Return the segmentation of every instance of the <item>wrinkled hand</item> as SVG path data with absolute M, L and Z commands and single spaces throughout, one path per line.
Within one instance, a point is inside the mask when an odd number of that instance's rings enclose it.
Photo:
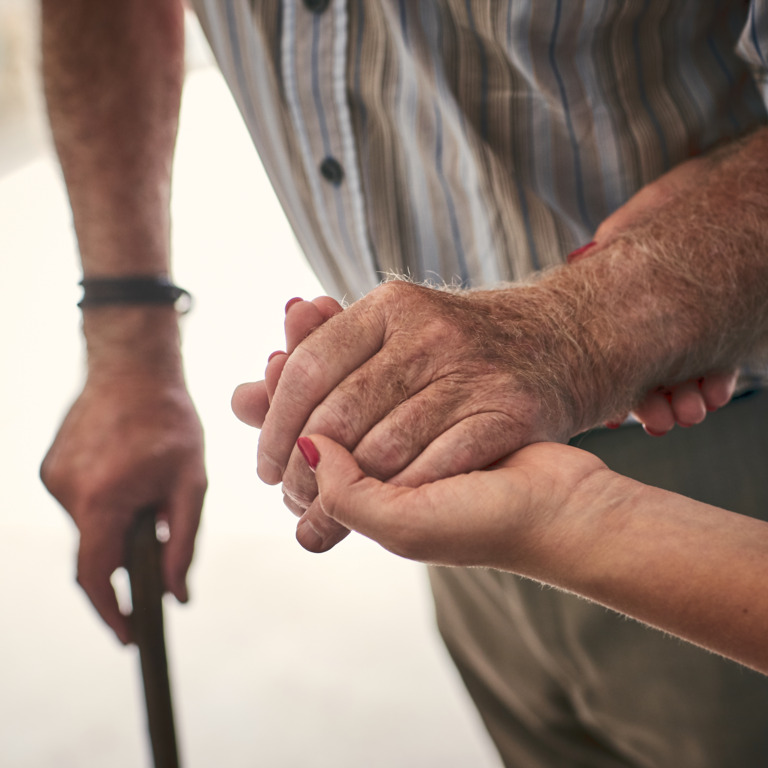
M 522 320 L 519 309 L 495 304 L 498 294 L 489 291 L 457 296 L 405 283 L 387 283 L 340 315 L 331 317 L 289 356 L 279 355 L 270 361 L 265 382 L 240 387 L 233 398 L 233 409 L 244 422 L 263 427 L 260 444 L 259 474 L 271 484 L 283 480 L 287 504 L 302 517 L 297 538 L 306 548 L 319 552 L 335 544 L 346 532 L 326 518 L 313 502 L 317 488 L 303 461 L 293 450 L 297 436 L 310 430 L 330 434 L 353 450 L 367 471 L 397 483 L 415 484 L 487 466 L 526 443 L 541 439 L 564 440 L 575 430 L 562 403 L 570 395 L 535 379 L 524 351 L 540 343 L 541 323 Z M 280 371 L 281 377 L 270 406 L 269 390 Z M 289 311 L 286 325 L 302 307 L 299 303 Z M 553 376 L 553 380 L 567 386 L 566 376 Z
M 191 560 L 206 487 L 202 430 L 198 418 L 183 384 L 124 378 L 88 384 L 67 415 L 40 469 L 44 485 L 71 515 L 80 532 L 77 579 L 99 613 L 124 644 L 131 640 L 127 618 L 120 613 L 109 576 L 124 563 L 126 536 L 138 512 L 150 505 L 157 508 L 159 518 L 166 521 L 171 535 L 163 549 L 163 571 L 165 587 L 184 603 L 188 599 L 186 576 Z
M 385 483 L 367 475 L 347 450 L 325 436 L 313 434 L 309 438 L 320 458 L 316 468 L 320 504 L 325 513 L 339 524 L 373 539 L 392 552 L 406 558 L 434 564 L 491 567 L 537 577 L 550 576 L 537 567 L 537 553 L 560 535 L 578 528 L 567 521 L 568 514 L 583 515 L 578 494 L 585 481 L 601 472 L 609 476 L 609 471 L 597 457 L 582 450 L 554 443 L 540 443 L 527 446 L 500 462 L 497 468 L 447 478 L 412 488 Z
M 262 427 L 282 372 L 288 357 L 305 338 L 328 319 L 342 310 L 341 306 L 329 297 L 321 297 L 311 302 L 293 300 L 287 305 L 285 322 L 286 340 L 286 352 L 275 352 L 268 361 L 264 381 L 241 385 L 235 392 L 232 403 L 234 412 L 242 421 L 258 428 Z M 736 372 L 725 374 L 712 374 L 702 379 L 670 387 L 660 387 L 649 392 L 633 413 L 643 424 L 649 434 L 661 435 L 673 427 L 675 423 L 687 426 L 698 423 L 705 417 L 706 413 L 725 405 L 731 398 L 736 379 Z M 286 505 L 302 518 L 299 524 L 299 540 L 307 543 L 310 549 L 314 544 L 314 532 L 319 531 L 327 545 L 338 542 L 348 532 L 328 519 L 316 506 L 309 516 L 305 515 L 308 504 L 298 504 L 287 494 Z M 310 493 L 311 477 L 306 490 Z

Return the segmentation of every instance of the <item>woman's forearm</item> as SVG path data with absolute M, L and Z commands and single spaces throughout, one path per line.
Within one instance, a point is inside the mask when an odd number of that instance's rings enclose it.
M 568 545 L 564 551 L 547 550 L 551 559 L 537 576 L 544 581 L 587 598 L 768 674 L 768 523 L 711 506 L 645 485 L 607 471 L 591 477 L 574 495 L 568 518 L 575 532 L 557 537 Z

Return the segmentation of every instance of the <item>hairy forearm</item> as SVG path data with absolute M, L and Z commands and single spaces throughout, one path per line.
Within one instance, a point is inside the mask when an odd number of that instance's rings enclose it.
M 532 576 L 597 602 L 759 670 L 768 674 L 768 593 L 763 587 L 768 581 L 768 524 L 656 489 L 604 470 L 591 476 L 570 499 L 567 512 L 560 516 L 560 534 L 553 542 L 556 546 L 542 547 Z
M 170 181 L 183 75 L 183 8 L 180 0 L 123 0 L 115 4 L 90 0 L 42 0 L 43 79 L 52 132 L 69 195 L 84 273 L 88 277 L 146 274 L 162 275 L 170 272 Z M 84 310 L 84 328 L 88 341 L 90 370 L 118 368 L 123 372 L 178 367 L 178 336 L 175 314 L 171 308 L 97 308 Z
M 78 240 L 86 274 L 156 273 L 168 270 L 170 168 L 177 127 L 183 68 L 183 10 L 179 0 L 128 0 L 113 4 L 88 0 L 42 0 L 43 77 L 51 127 L 71 201 Z
M 598 243 L 582 261 L 547 272 L 528 288 L 532 311 L 562 339 L 542 356 L 542 382 L 548 377 L 563 383 L 565 410 L 573 412 L 576 429 L 585 429 L 627 413 L 649 389 L 700 376 L 717 369 L 730 369 L 765 354 L 768 340 L 768 127 L 676 169 L 640 194 L 644 195 L 619 224 L 596 234 Z M 497 291 L 496 311 L 504 312 L 504 291 Z M 509 292 L 512 306 L 519 307 L 521 293 Z

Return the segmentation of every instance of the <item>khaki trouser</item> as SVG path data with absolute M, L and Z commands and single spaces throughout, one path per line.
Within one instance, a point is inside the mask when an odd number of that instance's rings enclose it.
M 506 573 L 483 569 L 431 568 L 430 572 L 440 631 L 507 766 L 522 768 L 761 768 L 768 766 L 768 678 L 586 601 Z M 768 517 L 768 391 L 741 397 L 694 428 L 674 430 L 663 438 L 648 438 L 639 427 L 599 430 L 575 439 L 573 443 L 600 456 L 613 469 L 644 482 L 755 517 Z M 754 589 L 768 589 L 767 584 L 756 584 Z

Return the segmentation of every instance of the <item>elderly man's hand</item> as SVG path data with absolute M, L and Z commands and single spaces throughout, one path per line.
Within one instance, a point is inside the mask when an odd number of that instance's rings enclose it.
M 67 416 L 41 467 L 41 476 L 46 486 L 72 517 L 80 532 L 77 579 L 102 617 L 124 644 L 131 639 L 126 618 L 120 613 L 109 576 L 124 563 L 127 533 L 137 513 L 150 505 L 157 508 L 159 517 L 167 521 L 170 537 L 164 546 L 163 567 L 165 587 L 181 601 L 187 600 L 186 576 L 192 556 L 206 486 L 202 429 L 183 382 L 164 382 L 151 378 L 121 376 L 118 380 L 89 381 Z
M 262 427 L 281 375 L 289 356 L 308 335 L 330 318 L 342 311 L 342 307 L 330 297 L 321 297 L 312 301 L 291 300 L 286 307 L 285 329 L 286 337 L 286 351 L 277 352 L 270 356 L 263 381 L 245 384 L 238 387 L 233 396 L 233 410 L 242 421 L 258 428 Z M 731 372 L 726 374 L 713 373 L 700 380 L 693 380 L 677 385 L 655 388 L 646 394 L 633 413 L 643 424 L 649 434 L 662 434 L 676 425 L 689 426 L 702 420 L 708 410 L 715 410 L 728 402 L 732 395 L 737 373 Z M 346 536 L 347 530 L 328 518 L 316 505 L 312 511 L 299 525 L 299 539 L 312 545 L 315 531 L 320 532 L 327 547 Z M 308 505 L 298 503 L 286 494 L 286 503 L 297 515 L 304 516 Z M 314 489 L 309 478 L 308 495 Z
M 318 322 L 326 321 L 288 357 L 281 355 L 269 362 L 266 384 L 240 387 L 232 401 L 235 411 L 245 422 L 263 426 L 259 452 L 259 475 L 270 484 L 283 480 L 287 504 L 299 515 L 309 508 L 299 527 L 299 539 L 308 549 L 323 550 L 337 542 L 345 532 L 310 505 L 316 495 L 314 479 L 293 447 L 300 433 L 317 430 L 348 446 L 369 473 L 401 483 L 415 484 L 488 466 L 525 443 L 544 439 L 564 440 L 584 426 L 585 410 L 577 392 L 594 390 L 590 382 L 574 382 L 593 369 L 580 358 L 582 346 L 574 343 L 572 333 L 557 334 L 560 323 L 551 310 L 539 305 L 535 290 L 523 289 L 455 295 L 396 281 L 384 285 L 342 313 L 327 319 L 318 312 Z M 554 338 L 563 338 L 563 347 L 552 354 L 542 374 L 541 358 Z M 282 374 L 267 415 L 270 386 Z

